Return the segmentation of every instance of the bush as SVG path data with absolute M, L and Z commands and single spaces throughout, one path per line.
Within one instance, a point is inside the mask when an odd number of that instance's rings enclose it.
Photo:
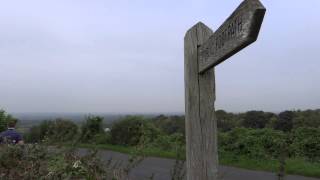
M 278 116 L 278 120 L 275 125 L 275 129 L 284 131 L 285 132 L 291 131 L 292 127 L 293 129 L 293 124 L 294 112 L 290 111 L 283 111 L 285 112 L 281 112 Z
M 109 144 L 111 140 L 110 140 L 111 138 L 110 133 L 98 133 L 100 134 L 96 134 L 93 138 L 91 142 L 97 144 Z
M 138 116 L 128 116 L 118 121 L 113 124 L 110 132 L 111 136 L 111 143 L 113 144 L 134 146 L 139 144 L 140 142 L 142 137 L 143 137 L 145 142 L 151 142 L 155 140 L 158 136 L 159 135 L 159 131 L 158 129 L 154 127 L 154 125 L 149 122 L 142 117 Z
M 249 128 L 265 128 L 271 117 L 275 116 L 273 115 L 275 114 L 271 113 L 260 111 L 249 111 L 245 113 L 244 116 L 243 122 L 242 122 L 244 127 Z
M 219 130 L 224 132 L 229 131 L 235 128 L 235 127 L 239 127 L 240 123 L 240 120 L 237 116 L 232 113 L 228 113 L 223 110 L 217 110 L 216 112 L 217 122 L 217 126 Z
M 168 135 L 162 135 L 158 136 L 158 138 L 154 140 L 154 142 L 150 144 L 150 146 L 158 148 L 165 151 L 175 151 L 180 147 L 185 145 L 185 137 L 180 133 L 174 133 L 176 134 Z
M 295 114 L 294 118 L 293 119 L 293 124 L 294 128 L 303 127 L 309 127 L 320 128 L 320 109 L 316 109 L 318 110 L 309 110 L 301 111 L 299 110 L 294 112 Z
M 49 124 L 49 128 L 47 132 L 47 135 L 50 141 L 57 142 L 63 142 L 72 141 L 77 137 L 78 133 L 78 126 L 74 123 L 72 121 L 60 119 L 56 119 L 58 120 L 53 121 L 50 123 Z
M 13 118 L 11 115 L 7 114 L 4 110 L 0 110 L 0 132 L 1 132 L 7 129 L 7 123 L 10 121 L 17 121 L 17 119 Z
M 293 142 L 290 149 L 294 151 L 291 153 L 295 156 L 300 157 L 304 157 L 311 161 L 320 161 L 320 129 L 316 128 L 304 127 L 305 128 L 301 128 L 295 129 L 292 133 L 292 142 Z
M 220 151 L 225 151 L 232 152 L 238 155 L 244 155 L 253 158 L 261 159 L 270 158 L 276 158 L 279 156 L 281 147 L 285 144 L 286 137 L 284 133 L 270 129 L 254 129 L 236 128 L 229 132 L 225 133 L 219 133 L 219 145 Z
M 24 133 L 24 139 L 26 143 L 37 143 L 41 142 L 44 137 L 45 136 L 41 137 L 40 128 L 40 126 L 34 126 L 30 128 L 29 133 L 28 131 L 25 135 Z
M 40 125 L 32 127 L 29 132 L 25 135 L 25 138 L 27 142 L 32 143 L 46 141 L 53 143 L 62 142 L 74 141 L 78 135 L 78 127 L 76 124 L 69 120 L 58 119 L 54 121 L 45 121 L 40 124 Z
M 183 116 L 169 116 L 169 117 L 162 115 L 161 115 L 152 119 L 152 121 L 157 128 L 158 128 L 165 133 L 169 135 L 171 134 L 178 133 L 185 134 L 185 117 Z
M 96 156 L 97 151 L 92 151 L 80 157 L 73 149 L 57 149 L 49 151 L 48 147 L 37 145 L 13 146 L 2 145 L 0 148 L 0 179 L 16 180 L 17 179 L 46 179 L 50 180 L 61 179 L 90 179 L 103 180 L 101 179 L 109 180 L 118 179 L 118 177 L 114 177 L 114 174 L 122 173 L 121 176 L 127 175 L 122 169 L 111 163 L 111 159 L 107 164 L 103 164 L 99 157 Z
M 82 125 L 81 130 L 81 141 L 84 142 L 88 142 L 90 143 L 95 142 L 95 138 L 98 136 L 100 136 L 100 137 L 105 135 L 103 127 L 103 117 L 97 116 L 89 116 L 86 118 L 86 122 Z

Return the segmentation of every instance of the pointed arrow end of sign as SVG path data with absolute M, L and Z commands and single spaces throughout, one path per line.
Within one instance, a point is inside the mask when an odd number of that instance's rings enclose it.
M 250 4 L 256 8 L 257 9 L 266 9 L 260 0 L 246 0 L 242 3 L 246 4 Z

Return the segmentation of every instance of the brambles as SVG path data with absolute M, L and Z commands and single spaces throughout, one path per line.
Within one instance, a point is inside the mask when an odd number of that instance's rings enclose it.
M 98 158 L 95 157 L 95 153 L 91 153 L 82 157 L 77 155 L 74 150 L 68 149 L 48 149 L 48 147 L 39 145 L 12 146 L 10 145 L 2 145 L 0 148 L 0 179 L 4 178 L 9 180 L 22 179 L 70 179 L 74 178 L 97 179 L 106 179 L 103 177 L 106 177 L 108 172 L 102 168 L 101 163 Z
M 126 166 L 121 166 L 111 159 L 106 162 L 101 161 L 101 157 L 98 157 L 96 150 L 91 150 L 82 156 L 73 148 L 58 149 L 56 148 L 39 145 L 27 145 L 23 146 L 3 145 L 0 148 L 0 179 L 13 180 L 19 179 L 21 180 L 44 179 L 48 180 L 65 179 L 76 179 L 99 180 L 124 180 L 128 179 L 130 171 L 142 161 L 141 157 L 133 156 L 129 161 Z

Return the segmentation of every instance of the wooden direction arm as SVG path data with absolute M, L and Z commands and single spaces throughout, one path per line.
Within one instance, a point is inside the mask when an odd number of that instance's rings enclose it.
M 218 29 L 207 41 L 200 46 L 198 50 L 199 54 L 199 73 L 202 73 L 224 61 L 250 44 L 256 41 L 260 30 L 261 26 L 266 10 L 265 8 L 259 0 L 245 0 L 232 14 Z

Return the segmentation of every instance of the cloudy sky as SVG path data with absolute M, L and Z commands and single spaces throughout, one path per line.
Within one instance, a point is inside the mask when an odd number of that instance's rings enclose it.
M 160 0 L 156 1 L 144 0 L 119 0 L 115 1 L 105 0 L 0 0 L 0 108 L 10 112 L 124 112 L 184 112 L 183 38 L 186 31 L 200 20 L 214 30 L 219 27 L 235 8 L 240 4 L 241 0 L 175 0 Z M 319 57 L 320 49 L 320 0 L 299 1 L 295 0 L 263 0 L 267 12 L 258 41 L 220 65 L 216 69 L 217 98 L 216 107 L 228 111 L 239 112 L 253 109 L 277 112 L 286 109 L 297 109 L 320 108 L 320 61 Z

